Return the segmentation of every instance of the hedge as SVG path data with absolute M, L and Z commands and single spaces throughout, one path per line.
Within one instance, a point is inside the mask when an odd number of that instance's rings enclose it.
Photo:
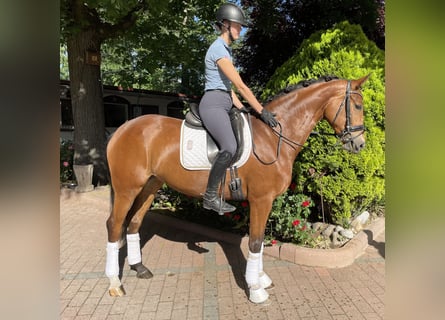
M 343 150 L 335 137 L 326 135 L 311 135 L 296 160 L 293 171 L 296 190 L 311 197 L 317 204 L 314 209 L 319 216 L 323 211 L 331 222 L 347 226 L 352 218 L 365 210 L 372 210 L 373 206 L 384 205 L 385 173 L 385 105 L 384 52 L 366 37 L 359 25 L 352 25 L 345 21 L 335 25 L 329 30 L 317 32 L 304 41 L 294 56 L 278 68 L 267 84 L 262 96 L 264 100 L 286 87 L 305 79 L 318 78 L 325 75 L 333 75 L 345 79 L 357 79 L 370 73 L 370 77 L 362 89 L 364 101 L 366 135 L 366 148 L 356 155 Z M 313 131 L 322 132 L 334 132 L 326 121 L 321 121 Z

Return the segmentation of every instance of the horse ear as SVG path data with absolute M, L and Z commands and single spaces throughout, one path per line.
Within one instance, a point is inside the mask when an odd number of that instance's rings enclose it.
M 357 80 L 352 81 L 352 86 L 353 90 L 357 90 L 362 88 L 360 87 L 367 81 L 370 76 L 370 74 L 367 75 Z

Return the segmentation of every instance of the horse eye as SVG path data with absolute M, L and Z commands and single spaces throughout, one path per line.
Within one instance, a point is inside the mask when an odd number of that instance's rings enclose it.
M 355 104 L 355 108 L 358 110 L 362 110 L 363 108 L 363 106 L 358 104 Z

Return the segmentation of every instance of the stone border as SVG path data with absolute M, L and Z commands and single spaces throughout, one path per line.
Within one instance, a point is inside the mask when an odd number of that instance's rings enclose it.
M 354 238 L 347 242 L 343 247 L 334 249 L 314 249 L 298 246 L 294 244 L 286 243 L 274 246 L 268 246 L 264 248 L 264 254 L 283 260 L 302 265 L 314 267 L 339 268 L 351 265 L 357 257 L 361 255 L 367 247 L 380 233 L 385 231 L 385 218 L 378 218 L 369 225 L 354 236 Z M 163 224 L 174 225 L 176 228 L 200 234 L 215 240 L 221 241 L 235 245 L 240 245 L 246 253 L 248 249 L 248 237 L 225 232 L 176 218 L 160 214 L 154 210 L 149 213 L 154 221 Z
M 315 267 L 337 268 L 349 266 L 354 262 L 356 258 L 360 256 L 372 241 L 385 230 L 385 218 L 382 217 L 377 219 L 364 229 L 355 235 L 354 238 L 347 242 L 343 247 L 334 249 L 314 249 L 302 247 L 287 243 L 280 246 L 278 257 L 275 252 L 270 252 L 273 247 L 266 247 L 264 251 L 265 253 L 287 261 L 293 262 L 297 264 Z
M 307 248 L 288 243 L 272 246 L 268 246 L 264 248 L 264 254 L 274 257 L 278 259 L 288 261 L 296 264 L 314 267 L 339 268 L 351 265 L 357 257 L 361 255 L 370 243 L 379 235 L 385 231 L 385 217 L 380 217 L 358 233 L 341 248 L 331 249 L 315 249 Z M 159 223 L 176 227 L 176 228 L 200 234 L 214 240 L 221 241 L 231 244 L 241 246 L 243 252 L 247 252 L 248 248 L 248 237 L 218 230 L 177 218 L 164 215 L 153 210 L 147 214 L 150 214 L 153 220 Z M 95 202 L 109 207 L 109 194 L 106 187 L 101 190 L 98 188 L 92 192 L 77 194 L 77 198 L 86 198 L 90 200 L 96 200 Z M 61 190 L 61 197 L 76 193 L 71 190 Z

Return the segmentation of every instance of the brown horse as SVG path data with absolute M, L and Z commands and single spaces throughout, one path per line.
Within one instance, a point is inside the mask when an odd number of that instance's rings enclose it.
M 361 85 L 369 78 L 367 76 L 357 80 L 330 79 L 322 78 L 293 90 L 274 99 L 265 108 L 276 114 L 281 130 L 272 129 L 256 117 L 250 116 L 253 137 L 254 151 L 243 166 L 237 170 L 242 181 L 242 191 L 250 205 L 249 248 L 245 277 L 249 290 L 249 298 L 252 302 L 261 303 L 268 299 L 266 288 L 272 285 L 272 281 L 263 270 L 262 251 L 265 228 L 274 200 L 287 189 L 291 181 L 293 164 L 301 148 L 318 122 L 323 118 L 328 121 L 343 144 L 344 149 L 357 154 L 365 145 Z M 126 294 L 118 276 L 119 270 L 118 259 L 119 247 L 118 243 L 125 233 L 128 249 L 128 262 L 139 278 L 152 278 L 151 272 L 142 264 L 138 232 L 144 217 L 161 186 L 165 183 L 174 190 L 192 197 L 200 198 L 205 191 L 209 173 L 207 170 L 190 171 L 183 168 L 180 162 L 180 136 L 181 120 L 160 115 L 146 115 L 131 120 L 119 127 L 110 140 L 107 149 L 107 156 L 111 178 L 113 206 L 107 224 L 108 233 L 106 273 L 110 280 L 109 294 L 113 296 L 120 296 Z M 227 184 L 224 189 L 225 198 L 231 200 L 231 194 Z

